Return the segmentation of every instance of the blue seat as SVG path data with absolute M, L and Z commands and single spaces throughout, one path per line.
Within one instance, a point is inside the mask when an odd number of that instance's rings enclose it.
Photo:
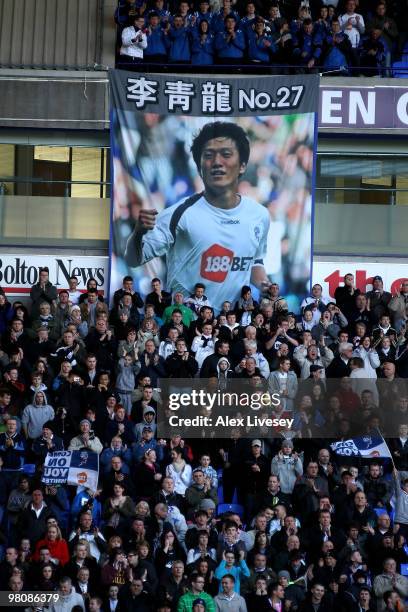
M 404 576 L 408 576 L 408 563 L 404 563 L 406 564 L 401 564 L 401 571 L 400 573 Z
M 392 76 L 395 78 L 408 78 L 408 55 L 404 55 L 401 60 L 403 61 L 395 62 L 392 65 Z
M 223 503 L 218 505 L 217 510 L 217 516 L 219 516 L 226 512 L 232 512 L 238 514 L 242 520 L 244 514 L 244 509 L 242 505 L 233 503 L 231 504 L 227 504 Z
M 28 475 L 34 475 L 36 470 L 36 465 L 34 464 L 24 464 L 23 467 L 23 472 Z

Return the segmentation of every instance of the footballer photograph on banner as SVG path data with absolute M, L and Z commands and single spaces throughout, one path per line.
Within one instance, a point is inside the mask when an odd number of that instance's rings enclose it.
M 196 283 L 202 283 L 210 303 L 218 313 L 226 300 L 239 300 L 243 286 L 250 286 L 257 296 L 264 294 L 272 283 L 278 283 L 282 294 L 293 297 L 293 309 L 298 298 L 308 292 L 311 273 L 312 204 L 317 96 L 318 89 L 314 76 L 211 79 L 163 76 L 143 77 L 112 71 L 111 80 L 113 106 L 111 111 L 113 187 L 110 294 L 121 285 L 123 276 L 130 274 L 138 291 L 144 295 L 151 291 L 151 278 L 158 277 L 172 294 L 180 291 L 185 298 L 192 294 Z

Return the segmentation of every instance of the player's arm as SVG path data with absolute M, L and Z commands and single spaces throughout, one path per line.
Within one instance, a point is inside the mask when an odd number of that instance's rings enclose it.
M 137 267 L 149 261 L 155 257 L 164 255 L 173 242 L 173 238 L 169 228 L 170 218 L 169 209 L 166 209 L 159 214 L 156 209 L 142 209 L 139 214 L 139 218 L 136 221 L 134 229 L 127 242 L 125 253 L 125 260 L 130 267 Z
M 260 262 L 255 262 L 251 270 L 251 283 L 258 288 L 264 292 L 269 286 L 271 284 L 268 278 L 264 267 L 263 262 L 259 261 Z
M 267 241 L 270 224 L 269 214 L 266 210 L 263 222 L 263 230 L 261 239 L 256 253 L 251 271 L 251 283 L 262 291 L 265 291 L 271 283 L 268 278 L 264 266 L 263 260 L 267 252 Z

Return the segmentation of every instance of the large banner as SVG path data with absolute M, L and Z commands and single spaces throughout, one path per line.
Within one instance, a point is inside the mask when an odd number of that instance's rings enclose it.
M 97 489 L 99 470 L 99 456 L 97 453 L 84 450 L 82 451 L 59 451 L 47 454 L 45 459 L 42 480 L 43 483 L 48 485 L 59 484 L 65 484 L 77 486 L 82 486 L 95 492 Z
M 111 125 L 114 184 L 112 214 L 110 294 L 121 285 L 122 277 L 129 273 L 134 279 L 136 288 L 144 295 L 151 291 L 150 280 L 158 276 L 170 292 L 181 291 L 187 298 L 198 281 L 205 285 L 205 294 L 217 312 L 225 300 L 236 302 L 245 284 L 261 291 L 271 281 L 279 283 L 282 294 L 300 295 L 308 290 L 311 272 L 312 191 L 319 87 L 318 75 L 255 77 L 195 77 L 188 75 L 142 75 L 120 71 L 111 71 Z
M 29 253 L 12 254 L 0 253 L 0 284 L 7 295 L 20 295 L 29 294 L 32 286 L 39 281 L 39 272 L 42 267 L 48 267 L 50 281 L 59 290 L 68 288 L 69 277 L 73 275 L 78 278 L 78 290 L 86 290 L 87 283 L 90 278 L 94 278 L 98 286 L 98 291 L 103 294 L 107 291 L 108 269 L 108 258 L 104 256 L 62 255 L 41 255 Z
M 347 85 L 323 85 L 320 90 L 319 128 L 329 128 L 332 132 L 334 128 L 342 128 L 350 131 L 356 129 L 397 130 L 406 129 L 408 125 L 408 94 L 407 87 L 399 86 L 382 85 L 380 79 L 378 84 L 364 84 L 353 82 L 355 79 L 349 79 Z
M 344 261 L 314 261 L 313 268 L 313 283 L 319 283 L 323 289 L 323 295 L 329 297 L 334 298 L 334 293 L 337 287 L 343 284 L 344 276 L 349 273 L 354 274 L 356 287 L 364 293 L 373 289 L 372 283 L 375 276 L 381 276 L 384 290 L 394 294 L 399 291 L 404 280 L 408 279 L 408 264 L 404 264 L 391 262 L 376 262 L 358 261 L 358 259 L 349 260 L 346 257 Z

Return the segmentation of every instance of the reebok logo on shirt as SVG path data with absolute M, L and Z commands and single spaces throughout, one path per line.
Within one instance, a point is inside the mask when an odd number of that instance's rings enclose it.
M 234 253 L 230 250 L 217 244 L 215 244 L 210 247 L 202 254 L 200 270 L 201 277 L 214 282 L 220 283 L 225 280 L 229 271 L 241 272 L 250 270 L 253 257 L 234 257 Z

